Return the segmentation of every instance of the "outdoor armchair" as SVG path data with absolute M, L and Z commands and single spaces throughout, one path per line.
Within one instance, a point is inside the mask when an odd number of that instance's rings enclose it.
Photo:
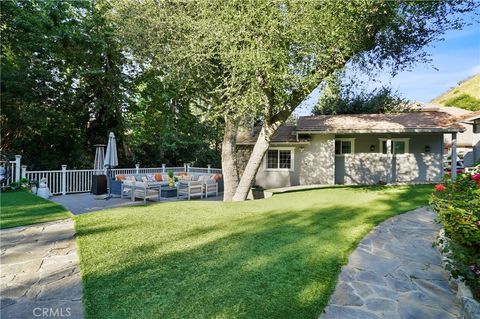
M 160 196 L 161 186 L 151 186 L 146 182 L 135 182 L 127 180 L 123 182 L 122 187 L 121 198 L 126 194 L 130 195 L 132 202 L 137 198 L 141 198 L 146 204 L 146 200 L 152 198 L 159 200 Z
M 203 182 L 199 181 L 179 181 L 178 185 L 177 194 L 177 198 L 187 198 L 189 201 L 191 197 L 200 196 L 198 197 L 203 198 Z
M 206 180 L 203 185 L 204 189 L 205 197 L 208 198 L 208 195 L 213 195 L 218 196 L 218 183 L 214 180 Z

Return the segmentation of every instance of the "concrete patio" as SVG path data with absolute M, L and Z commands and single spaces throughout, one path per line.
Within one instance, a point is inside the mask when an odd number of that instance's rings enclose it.
M 121 207 L 144 205 L 143 200 L 139 199 L 135 201 L 131 201 L 130 198 L 125 198 L 121 199 L 119 196 L 115 196 L 107 200 L 105 199 L 106 195 L 94 195 L 90 193 L 80 193 L 76 194 L 71 194 L 54 196 L 49 199 L 60 204 L 70 211 L 75 215 L 97 211 L 105 209 Z M 171 197 L 169 198 L 161 197 L 159 201 L 154 201 L 150 200 L 146 203 L 164 202 L 183 201 L 186 199 L 181 198 Z M 219 195 L 201 199 L 192 199 L 192 200 L 215 201 L 222 201 L 223 197 L 223 193 L 219 193 Z

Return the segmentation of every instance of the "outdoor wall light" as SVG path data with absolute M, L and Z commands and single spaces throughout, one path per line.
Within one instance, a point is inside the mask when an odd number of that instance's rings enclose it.
M 431 149 L 429 145 L 426 145 L 425 148 L 425 152 L 428 153 L 432 150 Z
M 300 152 L 303 152 L 305 148 L 302 146 L 300 147 L 299 148 Z
M 373 152 L 375 151 L 375 145 L 371 145 L 370 147 L 370 151 Z

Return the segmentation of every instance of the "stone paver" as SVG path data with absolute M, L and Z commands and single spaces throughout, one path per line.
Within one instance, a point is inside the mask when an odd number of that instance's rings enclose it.
M 422 208 L 394 217 L 382 223 L 363 239 L 355 251 L 350 255 L 348 264 L 342 268 L 338 283 L 334 293 L 320 318 L 325 319 L 366 318 L 413 319 L 417 318 L 428 319 L 447 319 L 462 318 L 462 310 L 459 302 L 449 284 L 448 276 L 443 268 L 440 254 L 432 245 L 440 229 L 439 225 L 434 222 L 435 214 L 426 208 Z
M 74 319 L 79 319 L 83 317 L 82 297 L 82 286 L 76 245 L 74 237 L 75 233 L 72 219 L 2 230 L 0 236 L 0 248 L 1 252 L 0 265 L 0 277 L 1 303 L 0 318 L 6 318 L 55 318 L 62 317 Z
M 123 199 L 117 196 L 113 197 L 108 200 L 104 199 L 104 195 L 97 196 L 89 193 L 77 193 L 51 197 L 50 200 L 59 203 L 75 215 L 92 212 L 105 209 L 121 207 L 139 206 L 144 205 L 143 200 L 138 199 L 133 202 L 128 198 L 124 197 Z M 201 199 L 203 201 L 222 201 L 223 197 L 223 193 L 219 193 L 219 196 L 211 196 Z M 177 199 L 176 197 L 170 198 L 166 198 L 162 197 L 160 201 L 162 202 L 183 201 L 186 199 Z M 201 200 L 196 198 L 193 200 Z

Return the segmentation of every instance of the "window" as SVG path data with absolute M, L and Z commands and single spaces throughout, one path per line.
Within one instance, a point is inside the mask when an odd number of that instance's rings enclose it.
M 281 148 L 277 149 L 270 149 L 267 151 L 266 162 L 266 169 L 271 170 L 293 170 L 293 148 Z
M 401 155 L 399 154 L 404 154 L 409 152 L 409 139 L 407 138 L 393 138 L 395 139 L 390 139 L 390 143 L 391 153 L 394 154 Z M 387 147 L 387 143 L 388 139 L 380 139 L 380 149 L 381 153 L 386 154 L 387 154 L 388 149 Z
M 335 142 L 335 154 L 338 155 L 349 154 L 353 154 L 354 152 L 354 138 L 349 138 L 347 139 L 336 139 Z

